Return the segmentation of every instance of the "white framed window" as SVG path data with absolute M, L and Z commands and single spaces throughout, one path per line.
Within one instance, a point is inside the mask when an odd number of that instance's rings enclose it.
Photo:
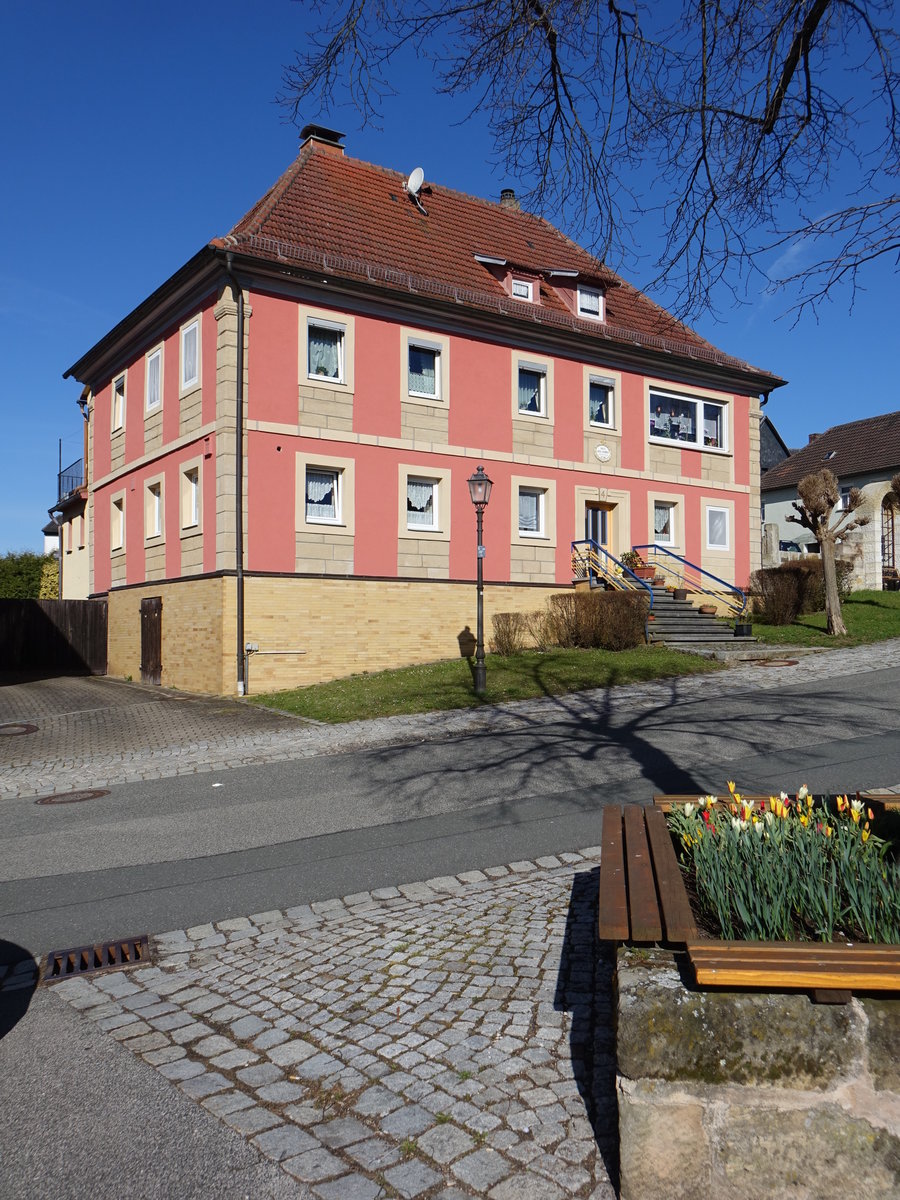
M 511 293 L 514 298 L 530 302 L 533 302 L 533 282 L 526 280 L 513 278 L 511 282 Z
M 113 380 L 112 391 L 111 429 L 113 433 L 120 431 L 124 428 L 125 416 L 126 382 L 126 378 L 124 374 Z
M 651 390 L 650 401 L 649 436 L 655 441 L 677 442 L 692 448 L 711 449 L 727 449 L 727 404 L 705 400 L 697 400 Z
M 589 408 L 589 424 L 607 427 L 614 427 L 614 382 L 608 379 L 591 376 L 589 382 L 588 404 Z
M 192 465 L 183 470 L 181 480 L 182 484 L 181 495 L 181 524 L 183 530 L 195 530 L 200 526 L 201 512 L 200 479 L 200 466 Z
M 846 511 L 850 505 L 850 494 L 852 489 L 851 486 L 840 486 L 840 492 L 839 509 L 842 511 Z
M 518 532 L 521 537 L 534 537 L 541 538 L 546 536 L 545 513 L 545 493 L 543 489 L 527 487 L 520 487 L 518 493 Z
M 162 402 L 162 348 L 158 347 L 147 355 L 146 362 L 145 409 L 148 414 L 159 408 Z
M 730 513 L 728 508 L 709 506 L 706 509 L 706 544 L 708 549 L 715 550 L 728 550 L 730 546 Z
M 439 529 L 439 480 L 410 476 L 407 481 L 406 516 L 407 529 L 413 531 L 433 531 Z
M 408 391 L 410 395 L 434 399 L 441 399 L 441 345 L 409 340 L 408 346 Z
M 673 545 L 675 541 L 675 504 L 657 500 L 654 503 L 654 542 L 663 545 Z
M 160 537 L 163 531 L 162 484 L 160 480 L 147 484 L 145 502 L 145 538 L 148 539 Z
M 196 318 L 181 328 L 181 391 L 187 390 L 199 384 L 200 358 L 199 332 L 200 328 L 199 318 Z
M 340 383 L 344 383 L 344 353 L 345 333 L 344 326 L 336 323 L 310 319 L 307 326 L 307 372 L 309 378 L 330 381 Z
M 123 494 L 112 498 L 111 504 L 110 547 L 112 552 L 119 552 L 124 550 L 125 536 L 125 498 Z
M 577 311 L 579 316 L 597 320 L 603 320 L 603 292 L 598 288 L 579 284 L 577 291 Z
M 341 523 L 341 471 L 313 466 L 307 466 L 305 472 L 305 483 L 304 504 L 305 520 L 309 523 Z
M 546 369 L 540 366 L 527 364 L 518 366 L 518 413 L 540 416 L 547 416 L 546 389 Z

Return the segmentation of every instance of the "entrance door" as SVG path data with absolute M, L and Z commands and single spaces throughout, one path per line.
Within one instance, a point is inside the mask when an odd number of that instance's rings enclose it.
M 161 597 L 142 598 L 140 614 L 141 620 L 141 682 L 159 685 L 161 682 L 161 625 L 162 603 Z
M 585 538 L 594 542 L 608 552 L 612 538 L 612 513 L 614 506 L 597 502 L 590 501 L 585 504 Z

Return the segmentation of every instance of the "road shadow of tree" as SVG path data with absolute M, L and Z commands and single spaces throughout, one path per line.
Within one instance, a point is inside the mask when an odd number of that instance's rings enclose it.
M 15 943 L 0 938 L 0 1039 L 6 1036 L 10 1031 L 24 1016 L 29 1006 L 37 984 L 37 963 L 29 951 Z
M 617 1194 L 619 1189 L 619 1148 L 616 1085 L 615 1002 L 614 990 L 615 950 L 611 944 L 600 941 L 597 935 L 599 867 L 589 870 L 576 872 L 573 879 L 554 999 L 554 1009 L 570 1014 L 569 1044 L 573 1076 L 586 1111 L 598 1150 L 611 1183 Z

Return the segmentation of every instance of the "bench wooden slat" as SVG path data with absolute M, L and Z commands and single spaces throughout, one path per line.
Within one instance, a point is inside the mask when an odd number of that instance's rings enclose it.
M 644 809 L 636 805 L 625 805 L 623 817 L 627 871 L 628 909 L 631 927 L 631 940 L 641 942 L 654 942 L 661 940 L 662 932 L 659 903 L 644 819 Z
M 884 793 L 874 791 L 870 792 L 857 792 L 857 798 L 867 804 L 872 804 L 873 808 L 880 807 L 882 811 L 900 811 L 900 795 L 893 793 Z
M 629 938 L 629 927 L 626 878 L 624 860 L 624 842 L 622 830 L 622 807 L 618 805 L 604 806 L 602 815 L 598 929 L 600 940 L 625 941 Z
M 758 986 L 824 989 L 893 990 L 900 988 L 900 946 L 837 946 L 822 944 L 811 945 L 803 943 L 757 944 L 730 942 L 726 943 L 688 943 L 687 952 L 695 971 L 698 984 L 739 987 Z
M 900 961 L 900 946 L 894 944 L 868 943 L 850 945 L 835 943 L 811 942 L 761 942 L 727 941 L 704 942 L 696 941 L 691 943 L 691 950 L 701 956 L 731 957 L 761 960 L 773 959 L 820 960 L 826 963 L 834 959 L 846 959 L 848 955 L 860 961 L 885 962 Z
M 681 943 L 697 938 L 697 930 L 668 828 L 663 812 L 658 808 L 644 810 L 644 816 L 651 852 L 667 941 Z

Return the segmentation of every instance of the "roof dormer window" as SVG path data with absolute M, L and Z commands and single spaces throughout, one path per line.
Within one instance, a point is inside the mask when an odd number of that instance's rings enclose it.
M 579 316 L 589 319 L 598 320 L 604 320 L 603 293 L 599 288 L 582 284 L 579 284 L 577 291 L 577 311 Z
M 513 277 L 511 283 L 511 297 L 528 302 L 533 302 L 533 284 L 531 281 Z

